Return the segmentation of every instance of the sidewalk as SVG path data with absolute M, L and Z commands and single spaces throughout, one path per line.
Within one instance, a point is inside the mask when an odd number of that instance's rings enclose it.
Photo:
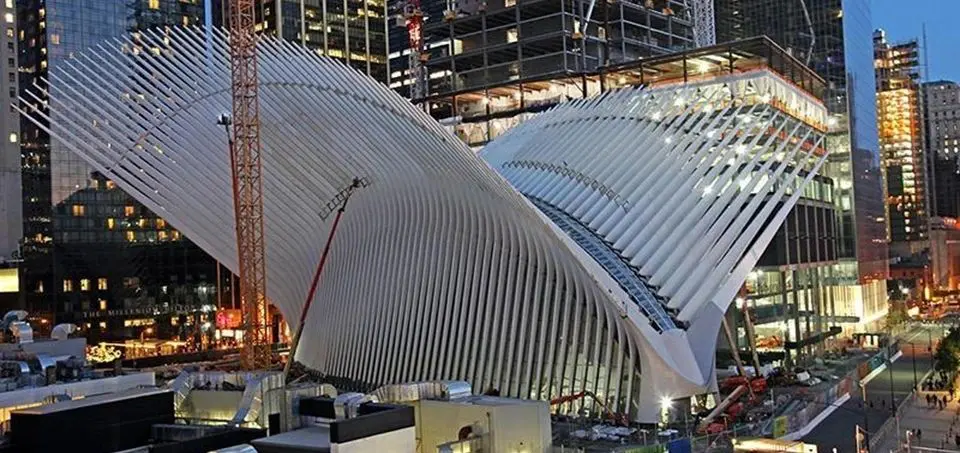
M 948 401 L 946 408 L 941 410 L 928 407 L 925 398 L 927 394 L 934 394 L 941 397 L 947 392 L 922 392 L 904 408 L 899 423 L 899 433 L 889 432 L 879 448 L 875 449 L 876 453 L 883 453 L 905 451 L 899 448 L 898 439 L 902 444 L 906 444 L 906 431 L 915 432 L 919 428 L 922 432 L 922 437 L 919 441 L 916 437 L 911 438 L 911 446 L 916 447 L 922 447 L 951 452 L 960 452 L 960 448 L 956 445 L 954 436 L 960 432 L 960 403 L 956 398 L 952 401 Z M 928 450 L 914 450 L 918 451 L 930 451 Z

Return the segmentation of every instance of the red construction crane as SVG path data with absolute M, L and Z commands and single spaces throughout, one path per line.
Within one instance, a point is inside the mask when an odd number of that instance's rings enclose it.
M 226 124 L 232 123 L 232 136 L 230 150 L 236 231 L 238 250 L 240 291 L 244 325 L 245 329 L 241 354 L 241 366 L 247 370 L 265 369 L 271 365 L 272 359 L 268 329 L 263 210 L 263 192 L 258 91 L 257 46 L 255 7 L 255 0 L 231 0 L 229 17 L 230 31 L 230 58 L 232 82 L 232 118 Z
M 427 76 L 426 65 L 429 55 L 425 53 L 424 42 L 422 33 L 424 17 L 420 5 L 420 0 L 405 0 L 403 11 L 408 37 L 408 41 L 410 53 L 408 63 L 412 83 L 410 87 L 410 99 L 419 100 L 427 96 Z

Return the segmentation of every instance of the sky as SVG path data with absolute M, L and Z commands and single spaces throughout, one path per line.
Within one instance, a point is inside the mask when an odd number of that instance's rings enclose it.
M 960 82 L 960 0 L 871 0 L 872 14 L 874 28 L 882 28 L 886 31 L 888 41 L 897 42 L 915 38 L 922 39 L 924 24 L 926 27 L 927 44 L 926 55 L 921 54 L 921 65 L 925 59 L 929 63 L 925 79 L 929 81 L 945 79 Z

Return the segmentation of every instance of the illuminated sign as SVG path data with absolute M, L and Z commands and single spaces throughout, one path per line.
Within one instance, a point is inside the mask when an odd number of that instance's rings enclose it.
M 10 268 L 8 269 L 0 269 L 0 293 L 15 293 L 19 291 L 19 277 L 17 268 Z
M 216 315 L 216 325 L 218 329 L 234 329 L 240 327 L 242 320 L 241 310 L 237 309 L 220 309 Z

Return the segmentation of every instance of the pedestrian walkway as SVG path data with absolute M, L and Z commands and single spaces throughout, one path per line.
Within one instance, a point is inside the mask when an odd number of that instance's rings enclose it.
M 899 418 L 899 425 L 886 432 L 880 447 L 875 449 L 875 453 L 883 453 L 907 451 L 903 446 L 907 444 L 907 431 L 913 433 L 909 441 L 911 446 L 916 447 L 937 449 L 933 451 L 960 452 L 956 440 L 960 433 L 960 402 L 955 398 L 947 403 L 942 410 L 938 404 L 928 404 L 926 397 L 929 393 L 941 398 L 948 392 L 922 392 L 917 397 L 906 403 Z M 916 449 L 915 451 L 931 451 L 931 450 Z M 920 436 L 915 436 L 919 429 Z

